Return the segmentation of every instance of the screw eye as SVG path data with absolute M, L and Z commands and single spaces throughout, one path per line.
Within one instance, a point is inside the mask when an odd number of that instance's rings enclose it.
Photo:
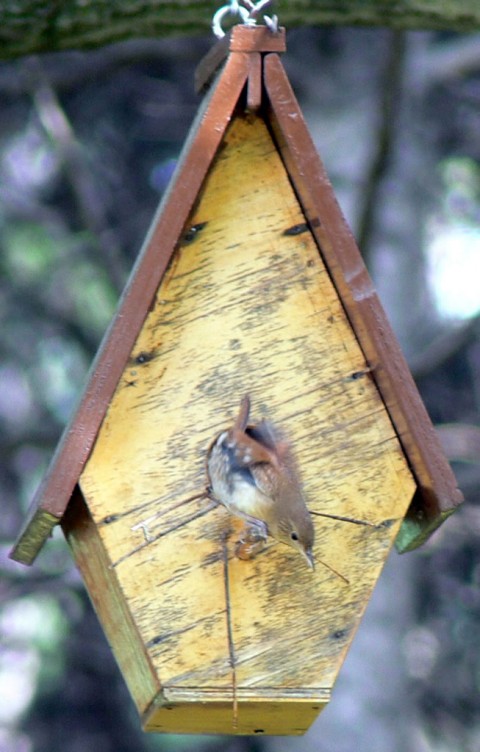
M 292 540 L 297 541 L 298 541 L 298 534 L 294 531 L 293 531 L 290 536 Z

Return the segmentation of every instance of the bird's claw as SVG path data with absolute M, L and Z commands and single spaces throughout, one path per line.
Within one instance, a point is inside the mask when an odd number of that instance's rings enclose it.
M 264 549 L 267 538 L 266 527 L 263 523 L 259 522 L 246 527 L 242 536 L 236 543 L 235 554 L 240 560 L 249 560 L 254 558 Z

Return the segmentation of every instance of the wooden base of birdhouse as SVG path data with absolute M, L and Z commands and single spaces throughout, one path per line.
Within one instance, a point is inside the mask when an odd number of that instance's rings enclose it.
M 212 692 L 197 690 L 167 692 L 158 707 L 153 708 L 143 727 L 145 731 L 166 733 L 181 729 L 183 733 L 204 734 L 269 735 L 302 735 L 306 732 L 330 698 L 330 693 L 320 691 L 292 692 L 290 696 L 283 688 L 275 693 L 274 689 L 254 690 L 244 690 L 237 691 L 237 696 L 234 701 L 230 692 Z

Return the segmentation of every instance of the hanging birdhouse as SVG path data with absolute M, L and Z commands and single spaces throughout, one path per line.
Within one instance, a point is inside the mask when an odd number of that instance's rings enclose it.
M 284 31 L 237 25 L 200 67 L 199 84 L 207 84 L 215 68 L 221 68 L 196 120 L 177 169 L 94 364 L 83 399 L 62 440 L 12 555 L 16 560 L 31 564 L 55 524 L 60 523 L 147 731 L 247 734 L 303 734 L 329 700 L 332 686 L 394 539 L 403 551 L 421 544 L 462 498 L 317 155 L 278 55 L 285 49 Z M 252 525 L 243 533 L 241 515 Z

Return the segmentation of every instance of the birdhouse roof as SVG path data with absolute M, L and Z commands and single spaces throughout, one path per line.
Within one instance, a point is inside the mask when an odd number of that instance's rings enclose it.
M 198 87 L 205 85 L 219 66 L 224 66 L 208 92 L 186 143 L 170 186 L 163 199 L 119 303 L 118 308 L 91 368 L 86 387 L 77 409 L 65 431 L 48 470 L 33 500 L 27 519 L 11 554 L 13 559 L 30 565 L 54 527 L 62 518 L 94 445 L 105 415 L 126 365 L 133 356 L 139 365 L 149 358 L 149 353 L 132 354 L 135 343 L 175 249 L 185 235 L 187 222 L 200 190 L 240 102 L 244 109 L 261 112 L 273 136 L 311 231 L 349 321 L 369 366 L 369 371 L 380 393 L 417 484 L 417 491 L 399 537 L 399 549 L 408 550 L 421 544 L 462 499 L 454 477 L 350 231 L 345 222 L 278 55 L 285 49 L 284 31 L 274 35 L 268 28 L 236 26 L 228 37 L 220 42 L 199 68 Z

